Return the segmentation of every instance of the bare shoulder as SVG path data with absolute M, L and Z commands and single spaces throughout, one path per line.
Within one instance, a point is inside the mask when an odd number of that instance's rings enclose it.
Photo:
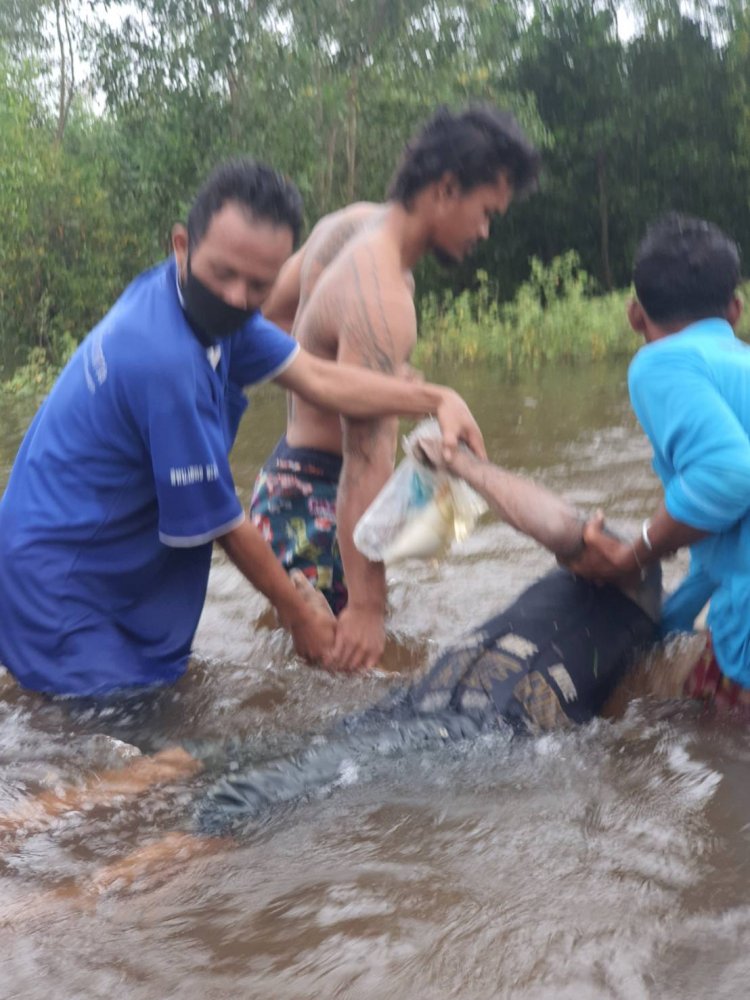
M 351 242 L 326 277 L 336 298 L 339 321 L 338 360 L 354 362 L 389 373 L 409 358 L 416 339 L 416 315 L 410 274 L 402 270 L 396 249 L 380 229 L 370 229 Z
M 322 267 L 304 307 L 299 310 L 294 332 L 302 344 L 315 354 L 362 365 L 384 372 L 391 372 L 408 359 L 416 339 L 416 316 L 413 299 L 413 278 L 401 268 L 398 250 L 379 222 L 381 206 L 366 205 L 367 223 L 357 225 L 334 256 Z M 321 263 L 320 256 L 313 258 Z
M 346 245 L 382 214 L 383 206 L 377 203 L 359 202 L 346 207 L 326 216 L 317 223 L 305 244 L 305 255 L 301 271 L 301 285 L 302 299 L 306 300 L 311 295 L 318 280 L 327 267 L 331 264 Z

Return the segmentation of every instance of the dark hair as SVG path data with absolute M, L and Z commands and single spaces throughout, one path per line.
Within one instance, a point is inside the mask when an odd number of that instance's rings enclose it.
M 500 171 L 505 171 L 517 197 L 535 189 L 540 166 L 540 155 L 525 135 L 512 114 L 483 105 L 473 105 L 458 114 L 442 106 L 408 144 L 390 185 L 388 197 L 407 206 L 416 194 L 448 172 L 453 173 L 463 191 L 468 191 L 483 184 L 495 182 Z
M 651 320 L 660 324 L 696 320 L 725 314 L 740 279 L 740 255 L 737 245 L 717 226 L 707 221 L 677 213 L 670 213 L 652 224 L 637 249 L 634 262 L 633 279 L 638 300 Z
M 228 202 L 236 203 L 254 219 L 268 221 L 276 225 L 290 227 L 296 245 L 300 233 L 303 207 L 300 193 L 294 183 L 272 168 L 248 158 L 238 158 L 221 164 L 214 169 L 198 191 L 189 212 L 187 226 L 190 243 L 195 248 L 206 233 L 212 218 Z

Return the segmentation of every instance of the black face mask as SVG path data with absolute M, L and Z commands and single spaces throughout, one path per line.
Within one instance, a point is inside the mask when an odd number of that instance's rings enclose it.
M 211 346 L 215 341 L 228 336 L 240 329 L 256 311 L 256 309 L 240 309 L 229 304 L 213 292 L 192 273 L 188 252 L 185 282 L 181 283 L 181 288 L 184 310 L 199 339 L 207 346 Z

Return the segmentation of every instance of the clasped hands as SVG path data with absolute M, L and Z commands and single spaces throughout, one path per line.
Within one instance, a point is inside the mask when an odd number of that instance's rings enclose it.
M 643 569 L 637 558 L 633 544 L 622 540 L 605 529 L 605 517 L 602 511 L 598 511 L 583 527 L 581 547 L 571 558 L 557 561 L 577 575 L 601 585 L 609 583 L 627 587 L 637 585 L 643 577 Z
M 291 570 L 290 578 L 303 602 L 300 612 L 288 625 L 293 639 L 296 652 L 310 663 L 317 663 L 330 671 L 353 672 L 372 669 L 379 663 L 385 644 L 385 631 L 382 613 L 348 606 L 341 613 L 337 620 L 324 597 L 310 582 L 300 570 Z

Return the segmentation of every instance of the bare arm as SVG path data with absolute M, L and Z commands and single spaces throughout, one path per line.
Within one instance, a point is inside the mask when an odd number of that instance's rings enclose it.
M 332 616 L 323 614 L 318 605 L 306 599 L 281 566 L 270 547 L 251 523 L 245 520 L 237 527 L 218 539 L 228 556 L 253 586 L 266 596 L 276 609 L 281 624 L 291 633 L 296 651 L 306 659 L 312 661 L 325 660 L 334 642 L 335 622 Z
M 579 575 L 599 581 L 620 582 L 661 558 L 672 555 L 680 548 L 706 537 L 707 533 L 672 518 L 662 503 L 652 517 L 646 529 L 649 545 L 641 532 L 630 542 L 622 542 L 603 532 L 604 516 L 600 513 L 586 525 L 584 531 L 585 547 L 577 557 L 569 562 L 570 568 Z
M 531 480 L 479 459 L 461 449 L 448 464 L 449 470 L 467 482 L 482 496 L 501 519 L 519 531 L 533 538 L 562 560 L 568 559 L 580 550 L 583 544 L 583 530 L 585 519 L 572 505 L 547 489 Z M 428 450 L 430 441 L 424 449 Z
M 482 435 L 469 409 L 460 396 L 448 387 L 394 377 L 379 370 L 367 370 L 359 364 L 326 361 L 301 349 L 293 361 L 275 379 L 276 383 L 320 408 L 356 419 L 395 416 L 421 417 L 428 414 L 435 415 L 440 423 L 445 449 L 449 454 L 461 440 L 474 452 L 482 457 L 486 455 Z
M 333 653 L 333 664 L 347 669 L 368 669 L 374 667 L 381 657 L 385 642 L 384 622 L 386 601 L 385 569 L 382 563 L 371 562 L 358 551 L 353 541 L 353 528 L 393 471 L 398 423 L 393 418 L 343 419 L 343 464 L 337 500 L 338 537 L 349 596 L 347 607 L 341 616 Z M 412 300 L 401 276 L 395 276 L 399 286 L 390 289 L 375 255 L 370 250 L 351 262 L 351 284 L 340 326 L 338 350 L 339 372 L 346 363 L 390 376 L 408 360 L 416 335 L 416 319 Z M 412 391 L 421 388 L 410 383 Z
M 344 459 L 337 499 L 337 533 L 349 596 L 347 607 L 340 617 L 336 643 L 333 650 L 332 665 L 348 669 L 370 669 L 376 666 L 382 654 L 385 642 L 386 581 L 384 563 L 369 561 L 353 544 L 353 531 L 358 521 L 392 473 L 394 463 L 397 423 L 392 418 L 378 421 L 344 421 L 343 442 Z
M 182 748 L 174 747 L 160 751 L 153 756 L 139 756 L 122 767 L 98 773 L 81 784 L 42 792 L 37 796 L 27 799 L 13 811 L 0 817 L 0 834 L 27 835 L 37 833 L 50 827 L 58 816 L 68 813 L 86 811 L 96 807 L 109 806 L 125 798 L 135 798 L 153 786 L 170 783 L 189 777 L 202 770 L 202 764 Z
M 280 327 L 288 333 L 292 332 L 301 294 L 301 272 L 305 254 L 304 244 L 283 266 L 269 295 L 263 305 L 263 313 L 266 318 Z

